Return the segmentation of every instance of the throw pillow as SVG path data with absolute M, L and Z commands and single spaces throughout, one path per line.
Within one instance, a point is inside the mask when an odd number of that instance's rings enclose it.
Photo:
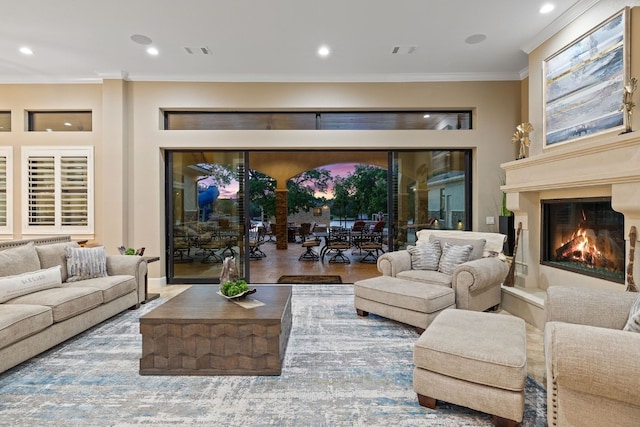
M 0 271 L 2 276 L 16 275 L 24 273 L 31 272 L 41 269 L 40 262 L 35 248 L 33 242 L 29 242 L 28 244 L 0 251 Z
M 63 282 L 66 282 L 68 278 L 65 248 L 68 247 L 79 247 L 78 243 L 74 242 L 64 242 L 60 243 L 48 244 L 35 246 L 40 262 L 40 267 L 44 269 L 60 265 L 61 267 L 61 276 Z
M 486 244 L 486 239 L 467 239 L 448 237 L 447 236 L 431 234 L 429 237 L 430 242 L 436 241 L 440 241 L 441 248 L 444 250 L 444 246 L 447 242 L 453 245 L 465 246 L 463 245 L 471 245 L 473 249 L 469 257 L 468 261 L 482 258 L 484 253 L 484 249 Z
M 628 320 L 623 330 L 625 331 L 638 332 L 640 333 L 640 296 L 639 294 L 631 308 Z
M 0 304 L 14 298 L 42 290 L 61 286 L 62 280 L 61 281 L 60 265 L 47 269 L 43 269 L 12 276 L 8 276 L 0 278 Z
M 107 276 L 106 261 L 106 254 L 104 246 L 92 248 L 85 248 L 65 247 L 65 251 L 67 260 L 67 269 L 68 275 L 67 282 L 72 282 L 94 278 Z
M 439 242 L 432 242 L 422 243 L 416 246 L 408 246 L 407 249 L 411 256 L 411 263 L 412 269 L 419 270 L 438 270 L 439 263 L 441 255 L 441 250 Z
M 445 243 L 438 267 L 438 271 L 451 275 L 455 270 L 457 266 L 469 260 L 473 247 L 470 245 L 453 245 L 450 243 Z

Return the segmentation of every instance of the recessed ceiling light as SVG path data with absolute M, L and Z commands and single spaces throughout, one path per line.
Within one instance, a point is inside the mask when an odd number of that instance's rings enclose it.
M 539 10 L 540 15 L 541 14 L 545 14 L 550 12 L 554 10 L 555 6 L 554 5 L 550 3 L 545 3 L 547 4 L 543 4 Z
M 327 57 L 330 53 L 330 48 L 324 45 L 318 49 L 318 55 L 322 57 Z
M 27 55 L 32 55 L 33 53 L 33 52 L 29 47 L 23 46 L 24 47 L 20 47 L 19 50 L 22 54 Z
M 430 118 L 430 114 L 424 114 L 424 116 L 422 117 L 426 118 Z
M 149 47 L 148 49 L 147 47 L 147 53 L 150 55 L 155 56 L 159 54 L 159 52 L 157 48 L 153 47 Z
M 484 34 L 475 34 L 470 36 L 465 39 L 465 43 L 473 45 L 473 44 L 477 44 L 483 42 L 488 37 Z
M 65 122 L 64 125 L 65 126 L 69 127 L 73 125 L 69 122 Z

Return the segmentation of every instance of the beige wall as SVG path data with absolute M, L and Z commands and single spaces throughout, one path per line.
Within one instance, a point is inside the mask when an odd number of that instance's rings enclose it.
M 627 6 L 640 6 L 640 1 L 607 0 L 600 2 L 533 51 L 529 54 L 529 118 L 536 131 L 530 135 L 531 139 L 530 155 L 534 156 L 548 150 L 552 150 L 563 144 L 557 144 L 552 147 L 543 148 L 543 61 L 548 58 Z M 640 127 L 640 117 L 635 114 L 632 128 L 636 129 Z M 632 65 L 631 76 L 637 76 L 640 71 L 640 66 Z M 640 55 L 635 55 L 636 63 L 640 61 Z M 579 151 L 579 144 L 572 143 Z M 640 37 L 640 32 L 636 30 L 636 37 Z M 636 42 L 635 46 L 636 52 L 639 46 Z
M 104 243 L 112 254 L 118 246 L 146 247 L 149 254 L 164 254 L 164 150 L 193 148 L 242 150 L 249 149 L 286 150 L 290 149 L 337 150 L 455 148 L 472 149 L 474 153 L 473 176 L 473 230 L 496 231 L 496 226 L 485 225 L 485 217 L 499 215 L 501 163 L 514 159 L 515 150 L 510 138 L 521 117 L 521 83 L 517 81 L 506 82 L 305 84 L 301 83 L 219 83 L 129 82 L 107 79 L 102 85 L 0 85 L 0 109 L 12 110 L 13 132 L 0 133 L 0 145 L 14 146 L 14 159 L 19 159 L 20 145 L 94 145 L 96 168 L 96 226 L 95 241 Z M 473 109 L 474 130 L 465 131 L 162 131 L 162 109 L 200 109 L 214 110 L 366 110 Z M 66 109 L 91 109 L 93 113 L 93 133 L 24 133 L 23 114 L 28 109 Z M 14 180 L 15 225 L 13 237 L 20 237 L 20 169 L 16 160 Z M 164 262 L 150 265 L 150 278 L 163 276 Z
M 486 216 L 498 216 L 500 204 L 500 163 L 514 158 L 514 150 L 509 138 L 520 119 L 520 82 L 349 84 L 304 84 L 294 83 L 272 84 L 238 84 L 135 82 L 129 84 L 130 117 L 135 118 L 132 134 L 134 145 L 133 191 L 129 202 L 135 209 L 129 231 L 135 246 L 145 246 L 155 254 L 165 245 L 162 234 L 164 217 L 162 151 L 168 148 L 248 149 L 324 149 L 337 150 L 407 148 L 469 148 L 474 149 L 473 228 L 479 230 L 496 230 L 495 226 L 484 225 Z M 161 109 L 190 109 L 198 108 L 217 110 L 338 110 L 449 109 L 472 108 L 474 112 L 474 130 L 462 131 L 241 131 L 161 131 Z
M 20 146 L 94 146 L 96 187 L 95 192 L 96 203 L 95 216 L 95 235 L 98 239 L 104 236 L 105 209 L 101 204 L 104 200 L 104 160 L 105 153 L 102 149 L 103 133 L 102 118 L 102 84 L 60 84 L 56 85 L 34 84 L 19 84 L 17 85 L 0 85 L 0 110 L 11 111 L 12 132 L 0 132 L 0 146 L 13 147 L 13 181 L 14 185 L 13 210 L 13 236 L 0 236 L 0 239 L 9 239 L 21 236 L 22 225 L 21 204 L 21 183 Z M 93 132 L 27 132 L 27 111 L 35 110 L 93 110 Z M 90 236 L 74 236 L 80 238 L 94 238 Z

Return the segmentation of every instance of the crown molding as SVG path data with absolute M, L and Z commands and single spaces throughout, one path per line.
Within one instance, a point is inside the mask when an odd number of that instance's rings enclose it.
M 535 49 L 559 31 L 568 25 L 598 3 L 601 0 L 580 0 L 541 31 L 528 43 L 520 48 L 527 54 L 529 54 Z

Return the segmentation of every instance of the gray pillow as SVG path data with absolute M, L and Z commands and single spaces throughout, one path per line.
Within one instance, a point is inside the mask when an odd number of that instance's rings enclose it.
M 58 243 L 35 246 L 36 251 L 40 261 L 41 268 L 45 269 L 59 265 L 61 266 L 61 278 L 62 282 L 66 282 L 68 277 L 67 268 L 67 263 L 65 249 L 67 247 L 79 247 L 78 243 L 74 242 L 65 242 L 61 243 Z
M 33 242 L 29 242 L 28 244 L 0 251 L 0 271 L 2 276 L 10 276 L 35 271 L 40 269 L 40 262 L 36 251 Z
M 67 282 L 72 282 L 94 278 L 107 276 L 106 261 L 106 252 L 103 246 L 91 248 L 73 247 L 66 246 L 65 251 L 67 262 L 67 269 L 68 275 Z
M 453 245 L 465 246 L 463 245 L 471 245 L 473 249 L 468 260 L 469 261 L 482 258 L 484 252 L 484 248 L 486 244 L 486 239 L 464 239 L 448 237 L 441 235 L 430 234 L 429 239 L 430 242 L 436 241 L 440 241 L 441 248 L 444 250 L 444 246 L 447 242 Z
M 438 271 L 449 275 L 453 274 L 457 266 L 469 260 L 473 247 L 470 245 L 453 245 L 450 243 L 445 243 L 438 267 Z
M 630 310 L 628 321 L 623 329 L 625 331 L 640 332 L 640 296 L 639 294 L 635 301 Z
M 436 271 L 438 268 L 441 255 L 441 248 L 439 242 L 437 241 L 422 243 L 416 246 L 408 245 L 407 250 L 411 256 L 411 261 L 412 269 L 417 270 L 431 270 Z

